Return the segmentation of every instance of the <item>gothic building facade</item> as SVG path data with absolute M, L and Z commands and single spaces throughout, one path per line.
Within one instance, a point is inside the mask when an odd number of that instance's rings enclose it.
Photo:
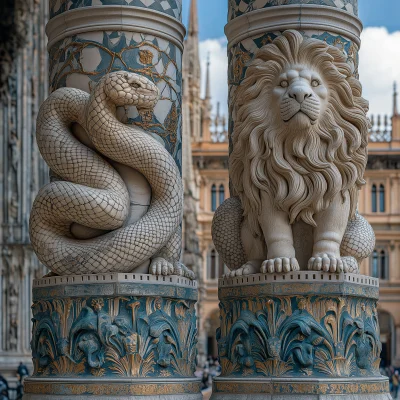
M 200 99 L 200 82 L 198 28 L 196 9 L 196 1 L 192 0 L 189 27 L 189 33 L 186 46 L 186 56 L 191 59 L 184 76 L 189 84 L 186 108 L 189 110 L 190 130 L 184 130 L 186 135 L 191 135 L 193 168 L 193 183 L 196 195 L 199 245 L 202 258 L 202 268 L 200 276 L 201 298 L 201 308 L 199 328 L 199 335 L 202 351 L 213 356 L 217 355 L 215 332 L 219 325 L 218 295 L 217 280 L 224 272 L 224 266 L 213 245 L 211 235 L 211 225 L 214 212 L 221 202 L 229 196 L 228 156 L 229 148 L 224 118 L 219 115 L 218 110 L 213 114 L 211 108 L 211 97 L 209 79 L 205 82 L 205 97 Z M 392 117 L 371 116 L 371 121 L 373 126 L 370 133 L 369 159 L 365 177 L 366 183 L 360 195 L 359 210 L 367 218 L 374 228 L 376 236 L 376 248 L 369 260 L 365 260 L 361 268 L 361 273 L 377 277 L 381 279 L 379 311 L 383 349 L 382 354 L 383 363 L 400 366 L 400 181 L 400 118 L 396 88 L 394 94 Z
M 47 96 L 47 56 L 44 27 L 47 16 L 47 0 L 8 0 L 2 3 L 2 21 L 0 25 L 1 38 L 0 49 L 0 171 L 0 374 L 12 378 L 16 376 L 17 366 L 21 361 L 30 365 L 31 354 L 30 347 L 31 313 L 31 284 L 34 277 L 44 276 L 44 268 L 40 265 L 29 244 L 28 224 L 31 205 L 38 190 L 47 180 L 47 171 L 37 149 L 35 138 L 35 130 L 36 116 L 40 105 Z
M 197 0 L 191 0 L 190 13 L 183 63 L 183 85 L 184 89 L 183 104 L 183 116 L 184 120 L 183 133 L 183 142 L 190 145 L 190 149 L 185 148 L 184 158 L 192 165 L 183 168 L 185 177 L 191 177 L 184 182 L 189 186 L 196 212 L 196 231 L 198 242 L 200 268 L 197 274 L 199 282 L 199 348 L 200 362 L 209 353 L 216 355 L 217 351 L 215 339 L 215 331 L 219 324 L 217 279 L 222 273 L 224 266 L 213 246 L 211 235 L 211 225 L 214 211 L 229 195 L 228 162 L 228 140 L 225 117 L 220 115 L 219 108 L 212 110 L 211 103 L 210 62 L 207 63 L 206 80 L 204 84 L 205 97 L 201 98 L 201 77 L 198 29 Z

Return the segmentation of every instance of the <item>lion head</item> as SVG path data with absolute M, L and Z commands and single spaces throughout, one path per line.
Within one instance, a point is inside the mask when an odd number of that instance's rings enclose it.
M 317 39 L 304 38 L 298 31 L 287 31 L 271 43 L 261 48 L 249 64 L 243 82 L 236 90 L 233 105 L 233 150 L 230 157 L 230 174 L 234 193 L 240 196 L 244 212 L 255 234 L 261 234 L 258 220 L 261 210 L 260 192 L 265 190 L 274 199 L 276 208 L 287 213 L 291 223 L 302 220 L 315 227 L 314 215 L 327 208 L 335 196 L 349 192 L 351 201 L 350 219 L 355 215 L 359 189 L 364 183 L 363 176 L 367 160 L 367 148 L 369 125 L 366 115 L 369 103 L 361 97 L 362 88 L 359 82 L 353 75 L 344 53 L 337 48 Z

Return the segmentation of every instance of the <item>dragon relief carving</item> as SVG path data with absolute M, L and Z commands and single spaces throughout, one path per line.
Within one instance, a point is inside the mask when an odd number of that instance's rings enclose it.
M 317 39 L 305 38 L 297 31 L 287 31 L 271 43 L 262 47 L 248 65 L 244 81 L 237 87 L 232 104 L 233 131 L 232 135 L 233 149 L 230 158 L 230 174 L 233 197 L 225 201 L 215 213 L 212 230 L 216 248 L 231 271 L 230 276 L 257 273 L 267 273 L 297 271 L 302 266 L 311 270 L 331 272 L 359 272 L 359 261 L 370 255 L 374 248 L 375 238 L 371 226 L 357 211 L 358 193 L 364 183 L 363 176 L 367 161 L 367 148 L 369 124 L 367 116 L 368 102 L 361 97 L 362 88 L 346 61 L 346 56 L 337 48 Z
M 49 184 L 41 189 L 33 205 L 30 221 L 30 233 L 32 245 L 38 257 L 54 274 L 62 275 L 128 272 L 150 273 L 157 275 L 183 275 L 194 280 L 194 274 L 179 262 L 182 248 L 181 227 L 183 203 L 183 189 L 181 176 L 175 161 L 165 148 L 147 131 L 136 125 L 125 125 L 118 120 L 116 115 L 117 107 L 136 106 L 139 112 L 151 111 L 159 100 L 159 91 L 156 85 L 148 79 L 137 74 L 120 71 L 105 75 L 94 88 L 91 95 L 73 88 L 62 88 L 55 91 L 43 104 L 38 115 L 37 130 L 37 140 L 40 152 L 56 178 Z

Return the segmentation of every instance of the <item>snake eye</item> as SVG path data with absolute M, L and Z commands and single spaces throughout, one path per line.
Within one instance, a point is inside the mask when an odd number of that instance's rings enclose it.
M 320 86 L 321 83 L 317 80 L 315 78 L 313 81 L 312 79 L 311 85 L 312 83 L 312 87 L 316 87 Z
M 287 80 L 282 80 L 284 81 L 281 81 L 280 85 L 282 88 L 286 88 L 290 85 L 289 84 Z
M 131 85 L 131 87 L 136 88 L 136 89 L 141 87 L 140 86 L 138 83 L 133 82 L 129 85 Z

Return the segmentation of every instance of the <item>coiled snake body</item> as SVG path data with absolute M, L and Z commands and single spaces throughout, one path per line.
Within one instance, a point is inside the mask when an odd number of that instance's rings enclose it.
M 130 272 L 152 257 L 151 272 L 161 274 L 188 274 L 187 270 L 183 271 L 179 263 L 181 248 L 180 224 L 182 219 L 183 199 L 183 189 L 179 171 L 174 160 L 164 147 L 140 127 L 123 125 L 116 117 L 116 106 L 134 105 L 139 109 L 152 109 L 158 101 L 159 94 L 156 86 L 146 78 L 139 75 L 125 72 L 114 72 L 102 78 L 91 95 L 77 89 L 65 88 L 55 91 L 43 104 L 39 113 L 37 127 L 37 142 L 42 155 L 49 166 L 62 180 L 51 183 L 41 189 L 33 205 L 30 222 L 30 234 L 33 247 L 39 259 L 56 274 L 60 275 L 123 272 Z M 144 175 L 153 191 L 149 210 L 141 219 L 132 225 L 124 226 L 128 217 L 130 202 L 129 193 L 123 180 L 117 172 L 103 157 L 130 167 Z M 71 233 L 71 226 L 74 222 L 87 227 L 110 231 L 100 236 L 86 240 L 78 240 Z M 77 122 L 85 129 L 97 151 L 88 148 L 75 138 L 70 129 L 72 122 Z

